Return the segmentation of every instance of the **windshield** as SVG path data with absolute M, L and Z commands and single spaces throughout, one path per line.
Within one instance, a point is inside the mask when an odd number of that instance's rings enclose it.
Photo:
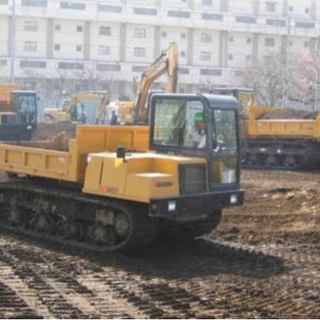
M 17 93 L 13 95 L 13 99 L 14 109 L 18 111 L 20 121 L 18 122 L 23 123 L 35 123 L 36 121 L 36 98 L 35 94 L 23 94 Z
M 207 139 L 206 126 L 204 118 L 204 107 L 201 101 L 181 99 L 161 99 L 156 100 L 155 113 L 154 137 L 154 145 L 171 147 L 188 148 L 205 149 L 207 145 Z

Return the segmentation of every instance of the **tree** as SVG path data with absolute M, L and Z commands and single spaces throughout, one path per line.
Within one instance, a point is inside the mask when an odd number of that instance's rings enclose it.
M 292 70 L 291 65 L 286 63 L 286 58 L 282 51 L 277 54 L 266 56 L 264 60 L 253 64 L 244 75 L 244 85 L 254 89 L 258 94 L 258 99 L 257 103 L 260 105 L 269 106 L 279 106 L 283 105 L 284 98 L 290 94 L 290 80 L 292 77 Z

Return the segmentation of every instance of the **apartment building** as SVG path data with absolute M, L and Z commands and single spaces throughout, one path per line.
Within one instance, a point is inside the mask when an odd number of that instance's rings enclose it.
M 179 91 L 197 91 L 202 85 L 238 85 L 242 83 L 244 73 L 255 61 L 262 61 L 271 54 L 280 52 L 281 48 L 286 48 L 292 52 L 309 52 L 316 49 L 319 37 L 320 19 L 320 4 L 314 0 L 213 0 L 22 0 L 0 0 L 0 80 L 10 79 L 12 54 L 14 57 L 14 77 L 26 88 L 34 88 L 44 95 L 58 95 L 63 90 L 70 92 L 81 89 L 110 89 L 113 94 L 125 94 L 131 96 L 134 85 L 143 70 L 174 40 L 178 43 L 180 64 Z M 161 78 L 157 85 L 158 89 L 164 87 L 165 78 Z

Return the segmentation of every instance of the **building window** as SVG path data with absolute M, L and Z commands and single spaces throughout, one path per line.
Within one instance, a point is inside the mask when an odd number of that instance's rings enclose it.
M 108 46 L 99 46 L 99 52 L 98 50 L 99 55 L 103 56 L 107 56 L 110 55 L 110 47 Z
M 246 61 L 249 62 L 250 62 L 252 58 L 251 55 L 247 55 L 246 57 Z
M 137 38 L 146 38 L 147 34 L 146 36 L 146 29 L 144 28 L 135 28 L 134 33 L 134 37 Z
M 308 47 L 310 46 L 308 41 L 305 41 L 304 43 L 304 47 L 306 48 L 310 48 Z
M 201 17 L 204 21 L 205 20 L 222 21 L 223 19 L 223 15 L 219 14 L 215 14 L 204 12 L 202 14 L 201 12 Z
M 186 39 L 186 33 L 181 33 L 181 39 Z
M 189 74 L 189 69 L 187 68 L 179 68 L 178 72 L 180 73 L 178 74 Z
M 77 32 L 82 32 L 83 31 L 83 27 L 81 26 L 77 26 L 76 29 Z
M 229 36 L 229 42 L 234 42 L 234 37 L 233 36 Z
M 22 6 L 39 7 L 47 7 L 47 0 L 22 0 L 21 3 Z M 1 0 L 0 3 L 1 5 Z M 8 4 L 8 1 L 7 2 Z
M 243 23 L 247 23 L 254 24 L 256 23 L 256 19 L 255 17 L 245 16 L 236 16 L 236 22 Z
M 145 57 L 145 48 L 139 47 L 135 47 L 134 50 L 134 55 L 135 57 L 139 57 L 140 58 Z
M 156 16 L 157 14 L 157 9 L 143 8 L 134 8 L 134 14 L 143 15 L 147 15 Z
M 84 3 L 76 2 L 61 1 L 60 4 L 60 8 L 64 9 L 79 10 L 85 10 L 85 5 Z
M 112 64 L 97 64 L 96 67 L 97 70 L 100 71 L 121 71 L 121 67 L 120 65 Z
M 305 8 L 305 13 L 308 14 L 310 13 L 310 9 L 309 8 Z
M 266 2 L 266 12 L 267 12 L 271 13 L 276 12 L 276 3 L 271 1 L 267 1 L 269 2 Z
M 100 35 L 109 36 L 111 35 L 111 28 L 108 26 L 100 26 L 99 31 L 99 33 Z
M 98 4 L 97 9 L 98 13 L 99 11 L 102 12 L 116 13 L 120 13 L 122 12 L 122 8 L 120 6 L 116 6 L 108 5 Z
M 184 51 L 180 51 L 180 57 L 184 57 L 182 58 L 186 57 L 186 52 Z
M 200 55 L 200 60 L 203 61 L 211 61 L 211 53 L 209 52 L 201 52 Z
M 3 66 L 7 66 L 7 60 L 2 60 L 1 58 L 0 62 L 0 66 L 5 67 Z M 1 5 L 1 1 L 0 3 Z
M 78 52 L 82 52 L 82 45 L 77 45 L 76 48 L 77 53 Z
M 211 35 L 208 33 L 201 33 L 201 42 L 206 43 L 210 43 L 212 40 Z
M 37 50 L 37 42 L 31 41 L 28 41 L 24 42 L 24 51 L 27 52 L 36 52 Z
M 35 32 L 37 31 L 37 22 L 35 21 L 25 21 L 24 27 L 24 31 Z
M 267 19 L 267 25 L 270 25 L 280 27 L 284 27 L 286 26 L 286 22 L 285 20 L 275 19 Z
M 54 47 L 55 52 L 56 51 L 60 51 L 61 49 L 61 48 L 60 44 L 55 44 Z
M 292 6 L 290 6 L 289 9 L 290 12 L 293 12 L 294 11 L 294 7 Z
M 231 54 L 229 54 L 229 60 L 233 60 L 233 55 Z
M 251 44 L 252 41 L 251 38 L 247 38 L 246 42 L 247 44 Z
M 162 36 L 161 34 L 162 38 L 166 38 L 167 36 L 167 32 L 162 32 Z
M 20 62 L 20 67 L 23 68 L 39 68 L 43 69 L 46 68 L 46 62 L 44 61 L 37 61 L 27 60 L 23 60 L 21 61 Z
M 298 28 L 302 28 L 313 29 L 315 28 L 315 23 L 309 22 L 296 21 L 295 25 L 297 29 Z
M 183 11 L 169 10 L 168 12 L 168 16 L 170 17 L 181 18 L 190 18 L 190 12 Z
M 0 0 L 0 5 L 8 5 L 8 0 Z M 0 60 L 1 61 L 6 61 L 4 60 Z
M 266 38 L 265 41 L 265 46 L 270 47 L 274 47 L 275 45 L 275 39 L 273 38 Z
M 212 6 L 212 0 L 202 0 L 202 5 L 205 6 Z
M 55 31 L 61 31 L 61 25 L 55 25 Z
M 59 62 L 59 69 L 63 69 L 76 70 L 83 70 L 83 65 L 82 63 L 66 62 Z
M 207 69 L 200 69 L 200 75 L 209 76 L 221 76 L 222 74 L 221 70 Z

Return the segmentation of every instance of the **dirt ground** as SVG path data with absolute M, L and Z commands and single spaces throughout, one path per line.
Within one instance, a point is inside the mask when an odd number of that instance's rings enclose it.
M 110 254 L 94 254 L 47 241 L 32 239 L 17 233 L 1 230 L 0 239 L 0 318 L 173 318 L 319 318 L 320 309 L 320 172 L 311 173 L 301 172 L 243 171 L 243 186 L 246 191 L 246 201 L 244 207 L 225 210 L 221 226 L 209 235 L 190 242 L 178 242 L 162 239 L 156 241 L 139 256 L 126 256 Z
M 319 114 L 319 112 L 315 111 L 308 111 L 293 109 L 285 109 L 281 110 L 273 111 L 260 115 L 259 119 L 263 120 L 276 119 L 313 119 L 313 120 L 317 118 Z
M 52 140 L 52 138 L 62 132 L 66 133 L 67 137 L 71 139 L 75 137 L 76 128 L 76 124 L 74 123 L 39 123 L 33 137 L 33 140 L 42 141 L 48 140 Z

